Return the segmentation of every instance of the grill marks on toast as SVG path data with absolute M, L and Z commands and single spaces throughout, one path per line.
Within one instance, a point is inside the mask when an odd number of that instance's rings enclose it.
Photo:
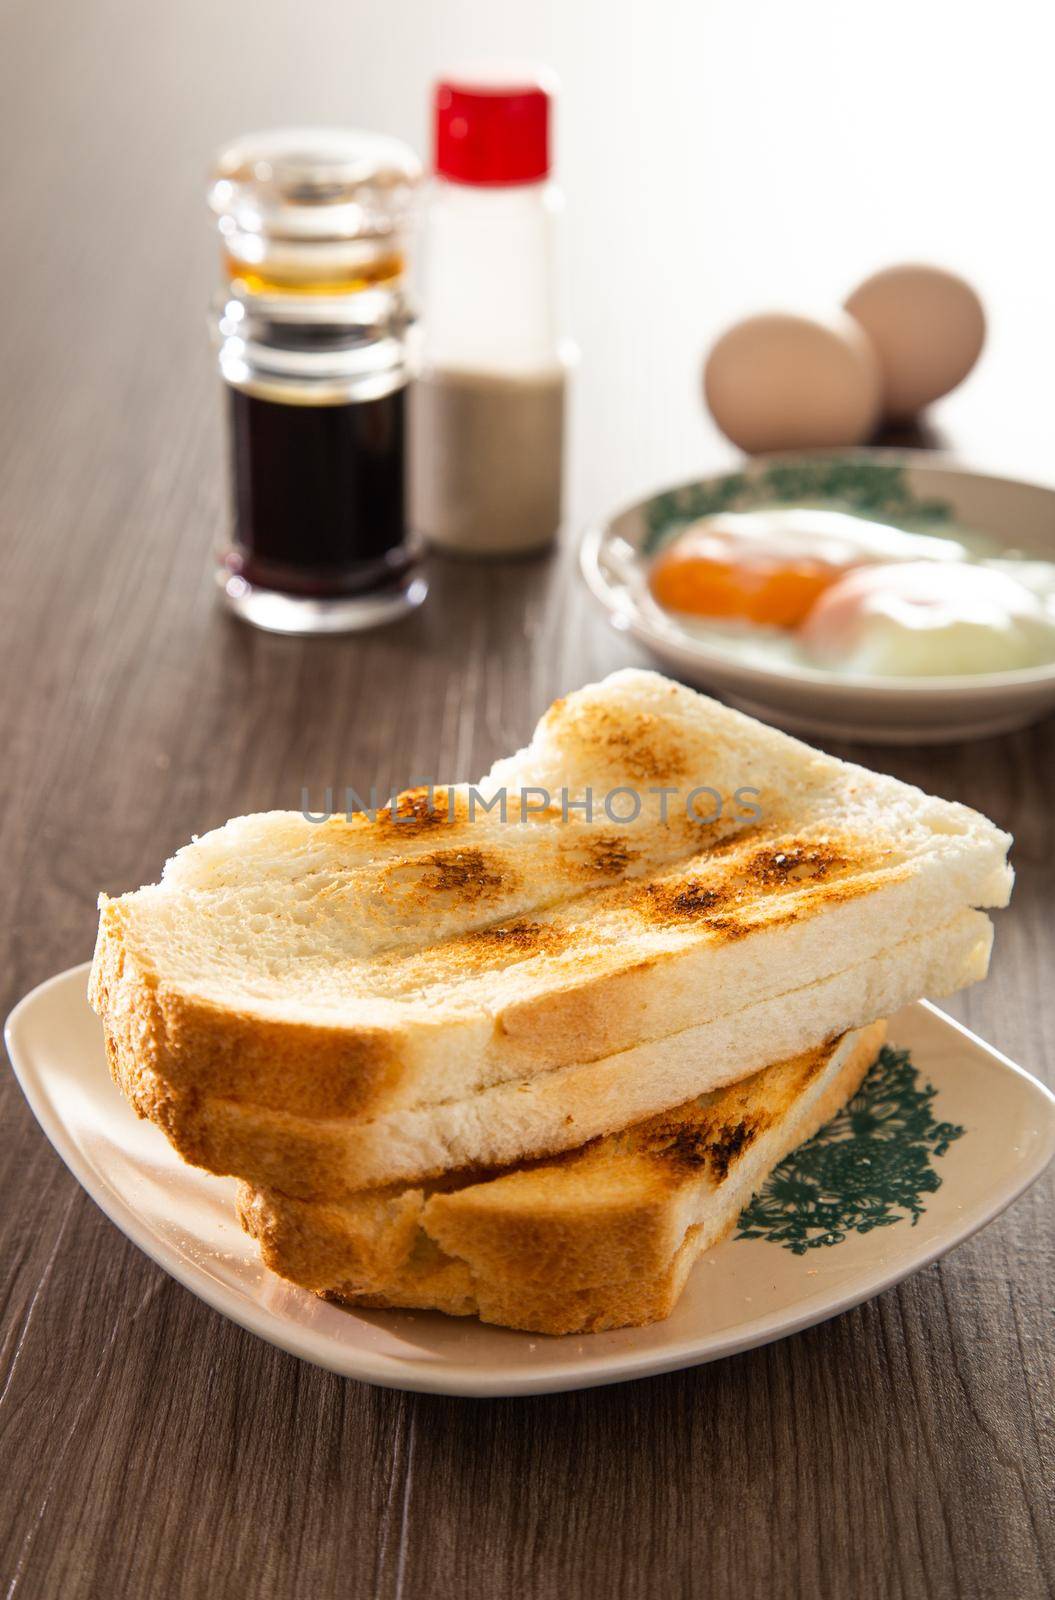
M 428 835 L 440 828 L 454 826 L 456 819 L 468 820 L 468 807 L 462 798 L 443 789 L 431 791 L 426 786 L 401 792 L 397 797 L 395 803 L 379 811 L 372 826 L 406 839 Z M 451 798 L 455 806 L 451 810 Z
M 436 897 L 442 897 L 451 905 L 472 906 L 513 892 L 521 882 L 521 874 L 511 867 L 506 856 L 495 850 L 456 847 L 451 849 L 433 852 L 387 868 L 381 877 L 380 890 L 383 895 L 396 888 L 404 901 L 413 901 L 422 909 L 435 908 Z
M 865 841 L 791 838 L 755 848 L 741 843 L 718 853 L 701 871 L 649 881 L 642 885 L 633 903 L 640 919 L 664 927 L 702 921 L 718 940 L 731 940 L 819 913 L 824 907 L 868 892 L 895 875 L 888 855 Z M 781 909 L 769 911 L 765 901 L 779 897 Z
M 714 1188 L 725 1182 L 754 1141 L 784 1116 L 814 1078 L 825 1069 L 831 1060 L 834 1043 L 828 1043 L 762 1070 L 741 1081 L 729 1085 L 594 1142 L 590 1159 L 612 1160 L 632 1153 L 652 1163 L 657 1181 L 675 1188 L 686 1182 L 697 1182 L 705 1172 Z
M 557 956 L 570 945 L 570 933 L 555 921 L 549 924 L 521 919 L 512 922 L 485 927 L 472 933 L 459 942 L 461 955 L 466 967 L 493 970 L 503 965 L 537 955 Z
M 373 974 L 381 993 L 392 996 L 426 992 L 430 985 L 477 977 L 539 958 L 568 970 L 587 972 L 625 946 L 628 967 L 649 959 L 640 946 L 651 934 L 681 929 L 720 944 L 820 914 L 827 907 L 863 895 L 906 875 L 895 850 L 850 835 L 814 837 L 791 835 L 762 843 L 750 838 L 728 842 L 670 871 L 589 891 L 535 916 L 497 922 L 424 948 L 395 950 L 373 959 Z M 602 838 L 596 844 L 617 856 L 622 847 L 620 838 Z
M 519 873 L 501 852 L 470 847 L 428 852 L 389 867 L 381 879 L 390 910 L 428 925 L 427 913 L 440 902 L 453 904 L 480 918 L 479 926 L 437 941 L 398 946 L 346 964 L 347 981 L 357 986 L 365 980 L 379 998 L 414 1002 L 452 983 L 488 983 L 492 975 L 521 966 L 529 982 L 536 962 L 540 981 L 556 966 L 573 979 L 617 962 L 628 968 L 648 964 L 650 941 L 671 931 L 721 944 L 814 917 L 830 906 L 867 894 L 906 875 L 894 848 L 847 834 L 761 836 L 753 829 L 647 877 L 624 876 L 633 869 L 635 852 L 624 835 L 605 833 L 585 845 L 593 854 L 587 873 L 618 872 L 618 882 L 584 889 L 577 880 L 584 846 L 577 842 L 565 875 L 574 888 L 555 904 L 509 918 L 488 915 L 488 908 L 512 890 Z M 339 879 L 318 892 L 319 903 L 337 917 L 349 916 L 354 906 L 345 885 Z
M 632 847 L 628 837 L 616 835 L 602 835 L 584 845 L 583 870 L 590 876 L 598 874 L 615 878 L 622 877 L 634 863 L 641 859 L 641 851 Z
M 716 1126 L 688 1127 L 681 1131 L 662 1152 L 663 1157 L 694 1172 L 708 1167 L 716 1183 L 724 1182 L 728 1176 L 730 1169 L 767 1124 L 768 1119 L 760 1118 L 752 1119 L 742 1118 L 735 1123 L 722 1123 Z
M 704 826 L 679 817 L 670 825 L 649 817 L 621 829 L 553 808 L 537 813 L 511 795 L 503 817 L 478 810 L 470 817 L 465 794 L 436 791 L 432 810 L 427 789 L 399 796 L 397 821 L 389 810 L 379 811 L 373 822 L 361 814 L 317 824 L 318 843 L 309 839 L 295 891 L 301 910 L 291 920 L 343 944 L 342 956 L 366 963 L 391 955 L 435 948 L 498 922 L 530 919 L 549 907 L 563 906 L 593 890 L 631 880 L 683 860 L 724 837 L 738 825 L 731 817 Z
M 373 816 L 367 811 L 336 813 L 317 823 L 318 837 L 322 842 L 345 845 L 359 857 L 372 839 L 388 844 L 395 841 L 413 842 L 441 830 L 453 830 L 468 821 L 468 806 L 464 795 L 444 788 L 430 789 L 424 786 L 402 791 L 388 801 L 373 808 Z
M 593 703 L 586 712 L 564 700 L 557 700 L 543 718 L 543 726 L 551 737 L 578 749 L 594 765 L 615 768 L 629 780 L 639 782 L 675 782 L 690 776 L 692 764 L 689 746 L 670 718 L 650 712 L 617 710 Z

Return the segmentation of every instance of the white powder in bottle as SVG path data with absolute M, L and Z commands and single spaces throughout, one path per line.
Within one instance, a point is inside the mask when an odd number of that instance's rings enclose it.
M 566 374 L 562 371 L 537 375 L 501 376 L 486 372 L 433 370 L 416 380 L 410 394 L 410 519 L 412 527 L 443 551 L 468 554 L 518 555 L 541 551 L 554 541 L 561 519 Z
M 424 216 L 420 374 L 410 394 L 409 475 L 410 520 L 414 529 L 438 549 L 473 556 L 526 554 L 551 545 L 560 526 L 567 353 L 557 301 L 555 226 L 562 200 L 550 177 L 551 78 L 533 69 L 485 69 L 440 81 L 435 98 L 435 171 Z

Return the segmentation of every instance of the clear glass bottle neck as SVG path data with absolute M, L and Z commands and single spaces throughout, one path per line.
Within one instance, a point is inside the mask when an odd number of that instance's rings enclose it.
M 404 385 L 409 378 L 413 313 L 402 284 L 337 297 L 239 296 L 221 290 L 214 303 L 214 333 L 220 373 L 226 383 L 247 392 L 291 404 L 333 404 L 379 398 Z

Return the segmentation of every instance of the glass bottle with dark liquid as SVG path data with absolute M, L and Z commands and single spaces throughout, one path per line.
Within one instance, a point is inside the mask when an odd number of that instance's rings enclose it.
M 233 536 L 217 574 L 226 603 L 240 616 L 266 629 L 294 633 L 351 631 L 391 620 L 420 603 L 427 591 L 405 509 L 405 407 L 411 315 L 404 288 L 404 232 L 420 167 L 412 153 L 397 142 L 363 134 L 308 129 L 255 136 L 222 153 L 210 197 L 223 239 L 225 278 L 217 320 L 220 371 L 227 385 L 233 502 Z

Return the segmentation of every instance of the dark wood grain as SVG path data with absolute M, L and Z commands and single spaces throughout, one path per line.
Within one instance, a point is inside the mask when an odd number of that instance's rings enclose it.
M 6 138 L 0 235 L 1 1010 L 40 980 L 91 952 L 95 895 L 151 880 L 175 845 L 240 811 L 298 804 L 301 788 L 475 774 L 524 740 L 548 699 L 635 657 L 590 611 L 575 581 L 571 537 L 557 560 L 492 568 L 437 564 L 430 604 L 413 620 L 363 639 L 311 644 L 256 636 L 212 605 L 209 554 L 223 521 L 219 408 L 203 324 L 214 268 L 200 190 L 211 146 L 242 128 L 282 120 L 352 120 L 421 139 L 426 80 L 438 61 L 471 48 L 534 50 L 557 59 L 567 83 L 562 137 L 574 214 L 569 263 L 583 353 L 575 421 L 571 527 L 642 488 L 722 459 L 694 400 L 697 352 L 722 311 L 718 285 L 759 287 L 773 231 L 797 215 L 779 180 L 722 227 L 739 188 L 755 196 L 771 170 L 717 134 L 745 124 L 728 61 L 758 43 L 705 6 L 682 38 L 608 26 L 608 8 L 459 8 L 347 5 L 145 6 L 122 0 L 42 6 L 11 0 L 0 76 Z M 1044 1596 L 1055 1578 L 1050 1317 L 1055 1279 L 1050 1182 L 954 1255 L 853 1313 L 769 1348 L 706 1368 L 618 1388 L 517 1402 L 462 1402 L 371 1390 L 301 1364 L 229 1324 L 172 1282 L 122 1238 L 65 1173 L 6 1072 L 0 1082 L 0 1578 L 9 1597 L 329 1597 L 741 1597 L 745 1600 Z M 1051 1075 L 1054 742 L 1052 725 L 961 749 L 848 753 L 986 811 L 1015 832 L 1019 888 L 1000 924 L 992 978 L 950 1008 L 1037 1074 Z M 950 206 L 943 223 L 1004 307 L 987 368 L 941 416 L 953 441 L 1043 476 L 1049 393 L 1026 324 L 1051 293 L 1030 207 L 1017 207 L 1014 231 Z M 942 73 L 955 138 L 941 147 L 961 190 L 986 182 L 994 216 L 1046 182 L 1041 92 L 985 118 L 985 153 L 975 144 L 976 101 Z M 828 289 L 887 248 L 882 221 L 859 247 L 828 217 L 813 256 L 784 252 L 790 290 L 814 273 Z M 599 72 L 637 98 L 600 155 L 593 126 Z M 805 150 L 823 148 L 826 99 L 805 91 L 787 121 Z M 694 137 L 700 150 L 698 206 L 663 151 Z M 991 43 L 956 10 L 950 22 L 963 62 L 981 67 Z M 826 149 L 834 181 L 858 170 L 860 129 L 850 115 L 845 151 Z M 843 46 L 890 52 L 873 15 Z M 902 215 L 931 216 L 926 165 Z M 881 119 L 892 162 L 912 171 L 898 129 Z M 1018 38 L 1015 77 L 1047 56 Z M 878 89 L 835 95 L 878 116 Z M 627 232 L 621 204 L 630 195 L 650 224 Z M 848 180 L 835 210 L 866 225 Z M 897 53 L 898 82 L 935 82 Z M 938 47 L 913 11 L 915 53 Z M 657 243 L 660 216 L 678 249 Z

